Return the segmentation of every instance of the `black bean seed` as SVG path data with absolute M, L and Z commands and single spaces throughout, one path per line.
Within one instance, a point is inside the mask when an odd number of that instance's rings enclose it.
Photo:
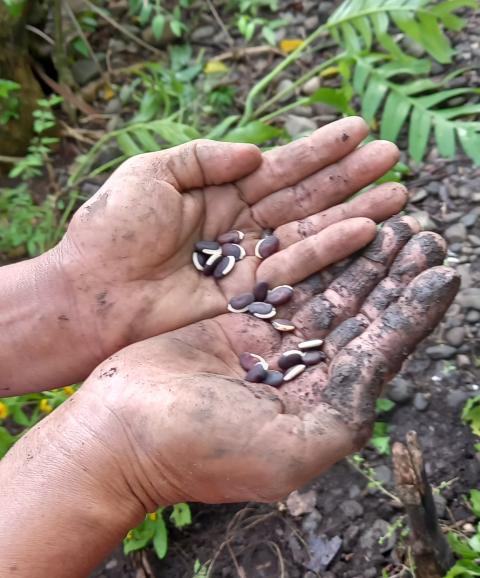
M 239 361 L 242 368 L 246 371 L 248 371 L 254 367 L 255 365 L 260 363 L 265 370 L 268 370 L 268 365 L 264 358 L 256 354 L 245 352 L 239 356 Z
M 303 354 L 302 362 L 307 366 L 312 366 L 317 364 L 324 360 L 326 357 L 325 353 L 318 351 L 310 350 L 312 351 L 308 351 Z
M 252 293 L 244 293 L 230 299 L 229 304 L 234 310 L 248 310 L 249 305 L 255 301 L 254 297 Z
M 220 245 L 218 242 L 214 241 L 198 241 L 195 245 L 195 250 L 201 252 L 207 251 L 211 252 L 212 251 L 216 251 L 220 249 Z
M 271 235 L 261 240 L 256 244 L 255 251 L 255 255 L 259 258 L 263 259 L 268 257 L 272 255 L 278 251 L 279 247 L 279 239 L 275 235 Z
M 273 229 L 263 229 L 261 234 L 261 238 L 263 239 L 267 237 L 272 235 L 273 233 Z
M 266 303 L 255 301 L 249 305 L 248 309 L 251 314 L 262 314 L 260 315 L 270 314 L 273 310 L 274 309 L 272 305 Z
M 222 254 L 225 256 L 232 256 L 238 261 L 242 259 L 246 256 L 246 252 L 244 248 L 237 244 L 227 243 L 222 246 Z
M 245 234 L 241 231 L 236 230 L 232 230 L 218 236 L 217 240 L 219 244 L 234 243 L 238 243 L 243 240 Z
M 267 370 L 259 363 L 255 364 L 247 373 L 244 380 L 255 383 L 262 383 L 267 375 Z
M 272 326 L 279 331 L 285 332 L 292 331 L 296 328 L 293 322 L 289 320 L 283 319 L 276 319 L 272 321 Z
M 223 258 L 221 254 L 216 254 L 210 256 L 205 263 L 203 273 L 207 276 L 212 275 L 217 266 Z
M 232 256 L 228 256 L 226 257 L 222 257 L 220 261 L 216 267 L 213 274 L 216 279 L 220 279 L 224 277 L 230 273 L 234 267 L 235 263 L 235 258 Z
M 289 368 L 285 373 L 283 378 L 285 382 L 291 381 L 292 380 L 300 375 L 306 369 L 306 365 L 302 364 L 298 364 Z
M 281 356 L 278 361 L 278 365 L 281 369 L 286 370 L 291 367 L 303 363 L 303 357 L 301 352 L 296 350 L 289 350 L 291 351 L 284 352 Z
M 204 268 L 206 262 L 208 257 L 205 255 L 201 253 L 197 252 L 193 252 L 192 255 L 192 260 L 194 265 L 196 269 L 203 272 Z
M 255 286 L 253 293 L 255 300 L 259 302 L 263 302 L 265 299 L 267 295 L 269 287 L 268 283 L 264 281 L 260 282 L 258 282 Z
M 279 371 L 274 370 L 270 370 L 266 372 L 266 376 L 262 382 L 273 387 L 279 387 L 283 382 L 283 373 Z
M 293 297 L 294 290 L 291 286 L 287 285 L 281 285 L 269 291 L 265 301 L 275 306 L 283 305 L 289 301 Z
M 313 339 L 305 341 L 304 341 L 298 344 L 298 348 L 301 350 L 318 349 L 322 346 L 323 342 L 323 340 L 319 339 Z

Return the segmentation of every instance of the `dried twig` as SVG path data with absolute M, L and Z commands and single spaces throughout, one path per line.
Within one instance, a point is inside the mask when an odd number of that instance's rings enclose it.
M 238 48 L 222 53 L 214 58 L 215 61 L 220 61 L 233 59 L 238 60 L 248 56 L 254 56 L 269 53 L 278 54 L 276 55 L 284 56 L 284 53 L 278 49 L 269 45 L 261 45 L 250 47 Z
M 220 27 L 230 46 L 234 47 L 234 40 L 228 30 L 211 0 L 207 0 L 208 7 L 213 17 L 216 21 Z

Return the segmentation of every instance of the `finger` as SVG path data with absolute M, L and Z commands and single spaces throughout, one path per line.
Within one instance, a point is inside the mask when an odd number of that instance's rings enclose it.
M 327 266 L 344 258 L 368 244 L 375 236 L 375 224 L 369 219 L 359 218 L 345 220 L 330 226 L 318 233 L 288 247 L 282 251 L 276 253 L 261 263 L 257 271 L 257 280 L 267 281 L 273 287 L 280 284 L 295 284 Z
M 316 296 L 301 309 L 295 316 L 293 320 L 301 332 L 309 337 L 323 337 L 346 318 L 356 315 L 365 299 L 368 295 L 385 275 L 390 265 L 400 250 L 414 233 L 418 232 L 419 226 L 416 220 L 411 217 L 395 217 L 387 221 L 374 240 L 367 248 L 343 273 L 339 275 L 322 295 Z
M 389 306 L 383 314 L 375 320 L 363 334 L 355 339 L 335 357 L 330 367 L 329 381 L 322 394 L 322 398 L 341 414 L 346 422 L 359 431 L 369 427 L 375 417 L 375 402 L 384 384 L 400 369 L 403 362 L 419 343 L 436 327 L 458 291 L 460 279 L 454 270 L 443 266 L 431 268 L 422 273 L 412 281 L 399 301 Z
M 382 222 L 401 211 L 408 200 L 408 192 L 404 186 L 398 183 L 385 183 L 358 196 L 347 202 L 336 205 L 326 210 L 309 216 L 303 219 L 290 222 L 280 226 L 273 232 L 280 240 L 280 247 L 285 247 L 316 233 L 333 224 L 345 219 L 360 217 L 366 217 L 377 222 Z
M 302 219 L 308 216 L 331 207 L 343 201 L 364 187 L 375 181 L 387 171 L 397 162 L 399 154 L 397 147 L 389 141 L 374 141 L 354 151 L 343 159 L 304 179 L 263 198 L 251 207 L 251 212 L 255 222 L 264 227 L 274 228 L 289 222 L 293 219 Z
M 144 182 L 146 177 L 155 180 L 167 181 L 179 190 L 184 190 L 232 182 L 254 171 L 262 163 L 262 156 L 260 150 L 253 144 L 217 142 L 205 139 L 198 139 L 167 150 L 139 155 L 124 163 L 130 177 L 133 173 Z
M 323 349 L 328 359 L 332 359 L 335 355 L 351 341 L 363 332 L 370 322 L 376 318 L 392 303 L 397 300 L 411 281 L 422 272 L 430 267 L 442 265 L 446 254 L 446 243 L 439 235 L 429 232 L 416 234 L 400 252 L 391 266 L 387 277 L 380 282 L 368 296 L 362 306 L 358 315 L 344 321 L 330 333 L 326 336 Z
M 244 199 L 251 204 L 281 188 L 290 186 L 342 158 L 355 149 L 368 134 L 368 125 L 359 117 L 347 117 L 322 127 L 306 138 L 297 140 L 287 145 L 275 149 L 264 154 L 260 167 L 254 172 L 238 181 L 237 186 L 242 192 Z

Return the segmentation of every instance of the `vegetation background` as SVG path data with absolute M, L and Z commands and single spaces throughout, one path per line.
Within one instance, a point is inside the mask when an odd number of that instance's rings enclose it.
M 425 449 L 427 471 L 434 485 L 438 514 L 458 561 L 446 577 L 480 576 L 480 443 L 479 351 L 480 291 L 480 36 L 480 7 L 477 0 L 358 0 L 330 1 L 246 0 L 0 0 L 0 264 L 38 255 L 59 241 L 75 208 L 94 193 L 120 162 L 135 154 L 169 147 L 200 137 L 257 144 L 265 148 L 299 138 L 343 115 L 363 114 L 376 136 L 398 142 L 403 159 L 385 179 L 402 180 L 413 190 L 408 210 L 417 216 L 425 228 L 443 232 L 450 244 L 448 262 L 462 274 L 462 290 L 439 331 L 414 355 L 380 401 L 374 436 L 369 447 L 284 503 L 272 506 L 190 507 L 184 504 L 149 514 L 142 525 L 128 533 L 121 550 L 93 575 L 109 577 L 241 577 L 415 577 L 406 521 L 394 494 L 390 461 L 391 439 L 402 439 L 408 429 L 417 429 Z M 20 435 L 74 393 L 76 385 L 57 390 L 0 400 L 0 457 Z

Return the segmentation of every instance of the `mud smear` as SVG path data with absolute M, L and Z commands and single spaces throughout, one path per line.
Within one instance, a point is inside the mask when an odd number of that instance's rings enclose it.
M 334 350 L 337 351 L 343 348 L 355 338 L 361 334 L 368 325 L 368 320 L 361 316 L 360 317 L 350 318 L 343 322 L 335 329 L 330 333 L 325 342 L 325 346 L 333 346 Z
M 391 231 L 394 237 L 396 246 L 400 246 L 406 243 L 412 235 L 412 231 L 409 225 L 399 217 L 394 217 L 387 222 L 374 240 L 368 247 L 363 254 L 364 257 L 372 261 L 385 265 L 388 263 L 391 257 L 391 251 L 387 251 L 384 246 L 387 234 Z

